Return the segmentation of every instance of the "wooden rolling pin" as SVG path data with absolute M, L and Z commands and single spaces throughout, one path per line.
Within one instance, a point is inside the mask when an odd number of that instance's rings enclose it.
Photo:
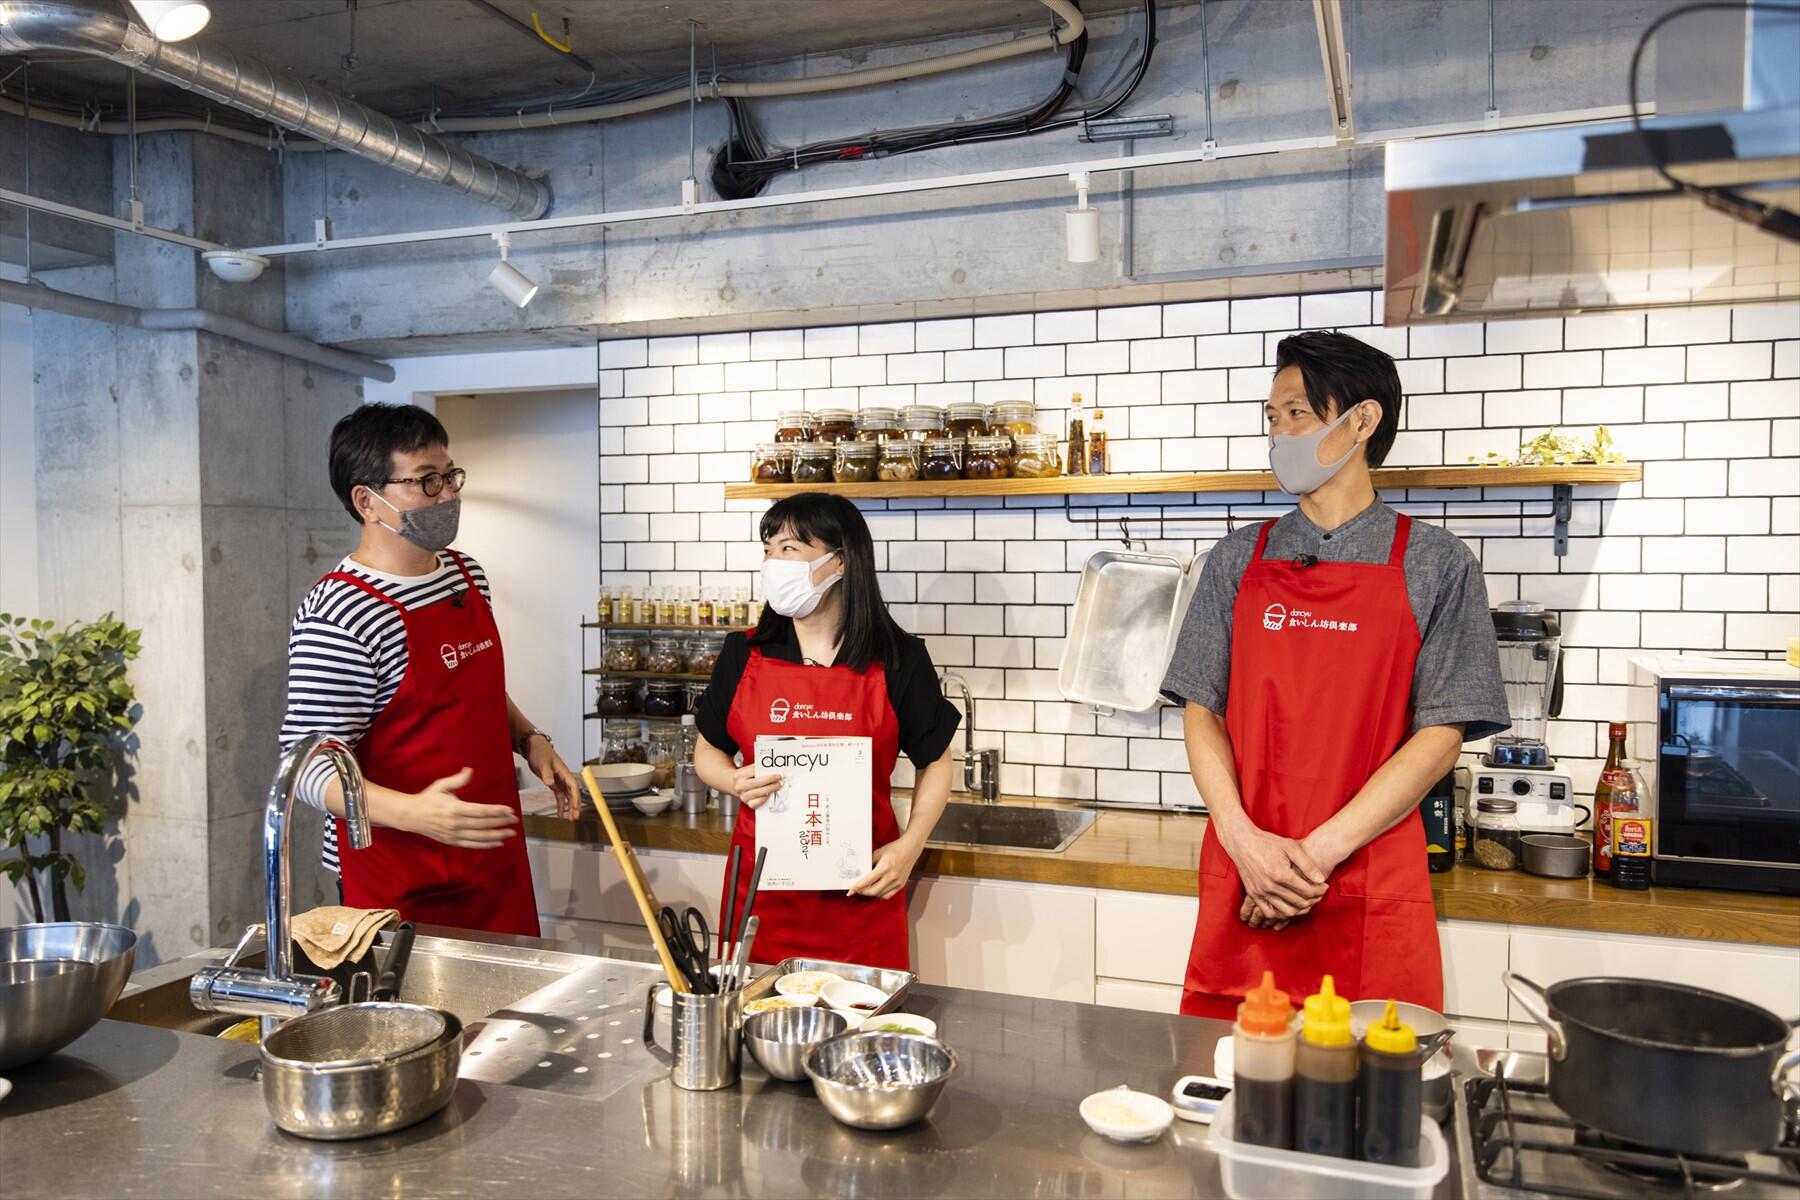
M 676 965 L 662 932 L 658 918 L 660 907 L 636 860 L 631 847 L 618 828 L 591 768 L 584 767 L 582 777 L 608 836 L 657 953 L 671 990 L 686 993 L 692 990 L 685 977 Z

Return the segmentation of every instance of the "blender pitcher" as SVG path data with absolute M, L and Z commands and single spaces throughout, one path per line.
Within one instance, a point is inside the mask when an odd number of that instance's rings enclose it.
M 1548 720 L 1560 714 L 1563 691 L 1559 622 L 1536 601 L 1505 601 L 1492 611 L 1498 645 L 1501 671 L 1512 725 L 1508 732 L 1494 739 L 1488 765 L 1524 768 L 1545 768 L 1549 763 L 1546 739 Z

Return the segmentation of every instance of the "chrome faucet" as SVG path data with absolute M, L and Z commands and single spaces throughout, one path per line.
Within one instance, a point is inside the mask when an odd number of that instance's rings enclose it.
M 947 671 L 940 676 L 941 687 L 946 690 L 954 686 L 960 694 L 965 712 L 963 770 L 963 791 L 979 795 L 984 803 L 997 803 L 999 795 L 1000 750 L 996 749 L 976 750 L 973 746 L 973 735 L 976 718 L 975 702 L 965 680 L 960 675 Z
M 263 838 L 266 891 L 266 967 L 262 973 L 236 965 L 256 932 L 252 925 L 223 965 L 201 969 L 190 979 L 189 1000 L 197 1010 L 261 1017 L 265 1037 L 287 1019 L 338 1002 L 342 991 L 333 979 L 294 973 L 290 925 L 290 882 L 288 829 L 300 779 L 313 758 L 323 756 L 332 764 L 341 783 L 351 849 L 366 849 L 372 841 L 363 776 L 347 744 L 317 732 L 304 738 L 283 754 L 267 794 Z

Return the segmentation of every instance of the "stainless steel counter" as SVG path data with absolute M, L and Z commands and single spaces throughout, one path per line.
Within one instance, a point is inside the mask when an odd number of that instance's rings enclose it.
M 1163 1141 L 1147 1147 L 1120 1147 L 1087 1132 L 1075 1109 L 1085 1094 L 1122 1083 L 1163 1095 L 1183 1072 L 1207 1072 L 1224 1023 L 922 986 L 907 1007 L 937 1020 L 963 1065 L 927 1122 L 887 1135 L 838 1126 L 807 1086 L 767 1080 L 747 1057 L 740 1086 L 717 1093 L 681 1093 L 640 1042 L 646 966 L 611 958 L 590 962 L 472 1029 L 453 1105 L 424 1124 L 386 1137 L 341 1144 L 307 1142 L 279 1133 L 265 1116 L 253 1046 L 108 1020 L 56 1057 L 12 1073 L 14 1093 L 0 1104 L 0 1161 L 7 1197 L 394 1196 L 803 1196 L 1210 1197 L 1223 1194 L 1204 1128 L 1179 1122 Z

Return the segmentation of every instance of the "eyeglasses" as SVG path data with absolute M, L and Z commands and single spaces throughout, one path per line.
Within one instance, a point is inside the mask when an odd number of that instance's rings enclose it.
M 461 492 L 466 480 L 467 472 L 461 468 L 454 468 L 447 473 L 430 472 L 422 476 L 416 477 L 393 478 L 383 481 L 383 485 L 416 483 L 427 498 L 437 497 L 447 485 L 453 494 Z

